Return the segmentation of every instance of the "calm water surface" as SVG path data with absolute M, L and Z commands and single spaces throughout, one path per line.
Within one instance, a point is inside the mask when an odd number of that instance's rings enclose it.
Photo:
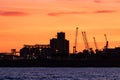
M 0 68 L 0 80 L 120 80 L 120 68 Z

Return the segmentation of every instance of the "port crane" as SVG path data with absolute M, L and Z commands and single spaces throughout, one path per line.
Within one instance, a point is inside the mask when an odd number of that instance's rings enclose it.
M 73 53 L 76 54 L 77 52 L 77 43 L 78 31 L 78 27 L 76 27 L 75 39 L 75 43 L 73 47 Z
M 96 43 L 96 39 L 97 38 L 93 37 L 94 43 L 96 50 L 98 49 L 97 42 Z
M 108 42 L 106 34 L 104 34 L 106 42 L 106 44 L 104 48 L 107 49 L 108 47 Z
M 83 41 L 84 41 L 86 51 L 87 50 L 89 50 L 89 46 L 86 34 L 86 32 L 82 32 Z

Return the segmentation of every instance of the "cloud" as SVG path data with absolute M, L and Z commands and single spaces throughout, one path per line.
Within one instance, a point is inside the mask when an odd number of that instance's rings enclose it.
M 96 11 L 92 12 L 94 13 L 113 13 L 117 11 L 114 10 L 98 10 Z
M 52 13 L 48 13 L 49 16 L 56 16 L 68 14 L 86 14 L 88 12 L 80 12 L 74 11 L 76 12 L 72 11 L 74 12 L 60 12 Z
M 116 3 L 120 3 L 120 0 L 116 0 L 118 1 L 113 1 Z
M 0 15 L 3 16 L 24 16 L 28 15 L 28 13 L 17 11 L 0 11 Z
M 79 11 L 65 12 L 54 12 L 56 13 L 52 12 L 47 14 L 49 16 L 57 16 L 64 15 L 77 14 L 96 14 L 100 13 L 98 14 L 107 13 L 113 13 L 118 11 L 112 10 L 98 10 L 96 11 L 91 12 L 83 11 L 79 12 Z
M 102 1 L 100 0 L 94 0 L 95 3 L 102 3 Z

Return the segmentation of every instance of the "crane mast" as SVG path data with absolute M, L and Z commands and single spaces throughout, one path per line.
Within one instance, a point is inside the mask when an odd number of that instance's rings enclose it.
M 73 53 L 75 54 L 77 51 L 76 47 L 77 49 L 77 43 L 78 31 L 78 27 L 76 27 L 75 39 L 75 43 L 73 47 Z

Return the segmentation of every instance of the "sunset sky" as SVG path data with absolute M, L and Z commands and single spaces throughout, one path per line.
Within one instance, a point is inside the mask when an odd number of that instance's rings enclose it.
M 11 48 L 16 48 L 18 51 L 25 44 L 49 44 L 49 39 L 50 39 L 56 36 L 57 32 L 62 32 L 60 31 L 66 32 L 66 39 L 70 40 L 70 51 L 72 51 L 72 47 L 74 43 L 75 35 L 75 28 L 79 26 L 78 44 L 78 48 L 77 46 L 78 51 L 84 49 L 84 46 L 82 37 L 81 33 L 82 31 L 86 31 L 88 40 L 90 45 L 90 47 L 94 48 L 93 41 L 93 36 L 95 36 L 98 44 L 98 46 L 101 50 L 104 46 L 105 42 L 104 34 L 106 34 L 109 41 L 109 47 L 111 47 L 120 46 L 120 0 L 0 0 L 0 52 L 3 52 L 10 51 Z

